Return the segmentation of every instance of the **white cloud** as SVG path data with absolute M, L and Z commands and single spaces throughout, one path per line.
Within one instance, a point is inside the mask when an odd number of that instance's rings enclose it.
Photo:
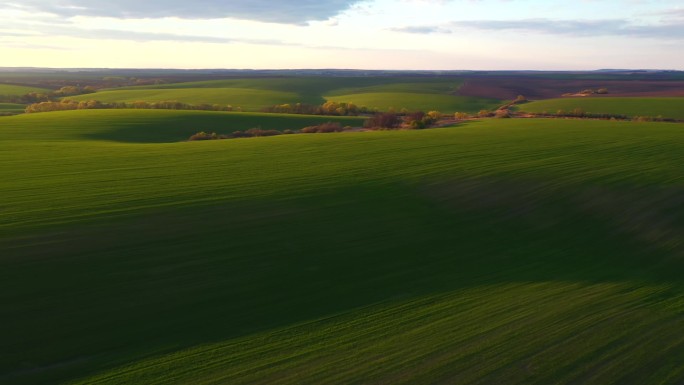
M 670 39 L 684 39 L 684 29 L 681 23 L 663 23 L 650 25 L 646 24 L 636 24 L 628 20 L 611 19 L 601 20 L 562 20 L 540 19 L 528 19 L 526 20 L 476 20 L 456 21 L 442 25 L 432 26 L 409 26 L 393 29 L 394 31 L 418 34 L 447 33 L 454 33 L 460 30 L 467 30 L 528 32 L 549 35 L 560 35 L 580 37 L 609 36 L 619 36 L 645 38 Z
M 85 16 L 96 16 L 122 18 L 151 18 L 174 17 L 193 19 L 231 18 L 279 23 L 300 24 L 314 20 L 324 20 L 336 16 L 361 0 L 302 0 L 285 2 L 266 0 L 195 0 L 191 1 L 185 0 L 146 1 L 142 0 L 108 0 L 104 1 L 84 0 L 64 0 L 57 2 L 48 2 L 41 0 L 24 0 L 19 4 L 15 2 L 0 0 L 0 9 L 30 9 L 38 11 L 47 12 L 67 17 L 80 15 Z

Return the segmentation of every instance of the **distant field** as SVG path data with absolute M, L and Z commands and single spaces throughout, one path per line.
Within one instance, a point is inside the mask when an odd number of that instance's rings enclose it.
M 574 98 L 563 98 L 537 101 L 525 104 L 520 106 L 520 110 L 529 112 L 540 113 L 544 112 L 555 113 L 559 110 L 569 112 L 576 108 L 580 108 L 587 113 L 596 113 L 619 114 L 630 116 L 649 116 L 653 117 L 660 116 L 667 118 L 684 119 L 684 97 L 660 98 L 643 98 L 623 97 L 619 98 L 605 97 L 576 97 Z
M 208 81 L 122 88 L 102 91 L 95 94 L 84 95 L 71 99 L 80 100 L 94 99 L 106 102 L 158 101 L 175 100 L 192 104 L 208 103 L 213 104 L 229 104 L 235 107 L 239 106 L 248 111 L 258 111 L 265 107 L 277 104 L 294 103 L 321 104 L 328 100 L 343 102 L 352 102 L 360 106 L 375 107 L 384 110 L 393 107 L 397 109 L 406 108 L 410 110 L 438 110 L 444 112 L 464 111 L 475 112 L 481 109 L 494 107 L 500 103 L 495 99 L 458 97 L 453 95 L 461 84 L 461 80 L 456 78 L 426 78 L 362 77 L 339 78 L 331 77 L 300 77 L 296 78 L 263 78 Z
M 35 92 L 41 93 L 50 91 L 50 90 L 42 88 L 21 86 L 5 84 L 0 84 L 0 96 L 9 95 L 24 95 L 28 93 Z
M 199 88 L 240 88 L 270 90 L 289 92 L 295 92 L 304 96 L 317 96 L 337 90 L 362 89 L 380 88 L 384 90 L 411 87 L 418 90 L 429 90 L 441 92 L 447 92 L 455 90 L 463 81 L 459 78 L 448 77 L 440 78 L 429 78 L 421 77 L 417 78 L 405 77 L 282 77 L 278 78 L 251 78 L 192 82 L 136 87 L 131 87 L 127 89 L 176 89 Z
M 363 125 L 364 118 L 249 113 L 196 111 L 154 110 L 82 110 L 32 114 L 0 120 L 0 124 L 12 125 L 17 124 L 32 127 L 50 126 L 50 130 L 43 133 L 45 139 L 72 140 L 81 140 L 85 138 L 125 142 L 148 143 L 176 142 L 185 140 L 199 131 L 212 132 L 225 134 L 238 130 L 244 130 L 256 127 L 281 130 L 301 128 L 330 121 L 339 122 L 343 125 L 358 127 Z
M 439 81 L 431 80 L 430 81 L 424 80 L 420 82 L 415 81 L 411 82 L 403 81 L 400 79 L 386 84 L 378 84 L 366 86 L 360 84 L 346 83 L 343 88 L 337 88 L 328 93 L 329 97 L 348 94 L 379 93 L 399 93 L 438 94 L 447 94 L 455 92 L 461 85 L 462 81 L 454 79 L 439 79 Z
M 410 111 L 417 110 L 429 111 L 436 110 L 444 113 L 463 112 L 476 112 L 482 109 L 494 109 L 502 103 L 493 99 L 487 99 L 455 96 L 451 95 L 433 94 L 407 93 L 394 92 L 376 93 L 369 92 L 364 93 L 344 95 L 328 96 L 326 98 L 333 101 L 340 102 L 352 102 L 357 105 L 382 110 L 387 110 L 392 108 L 398 111 L 405 108 Z
M 98 100 L 104 102 L 126 102 L 145 101 L 149 102 L 170 101 L 178 101 L 190 104 L 211 104 L 230 105 L 236 108 L 239 107 L 247 111 L 255 111 L 269 105 L 282 104 L 296 100 L 298 94 L 278 91 L 237 88 L 186 88 L 182 89 L 155 89 L 104 91 L 93 94 L 88 94 L 68 98 L 76 101 L 89 100 Z
M 171 111 L 71 111 L 0 118 L 0 320 L 0 383 L 15 384 L 313 384 L 317 383 L 506 384 L 675 384 L 684 382 L 684 229 L 682 160 L 684 156 L 684 124 L 532 119 L 492 119 L 432 130 L 297 135 L 218 141 L 162 143 L 182 136 L 174 132 L 195 121 L 197 128 L 239 121 L 266 124 L 261 115 Z
M 637 81 L 619 76 L 602 75 L 596 74 L 578 76 L 567 74 L 562 75 L 540 74 L 536 76 L 481 76 L 466 79 L 463 86 L 459 89 L 458 94 L 464 96 L 491 98 L 496 98 L 504 100 L 513 100 L 520 94 L 531 100 L 536 100 L 558 98 L 567 93 L 576 93 L 586 89 L 593 89 L 608 88 L 610 95 L 622 97 L 684 97 L 684 82 L 673 75 L 669 80 L 643 80 Z
M 497 99 L 454 96 L 461 84 L 460 82 L 415 82 L 395 83 L 362 87 L 355 87 L 349 86 L 335 90 L 327 94 L 324 99 L 339 102 L 351 102 L 357 105 L 383 110 L 394 109 L 398 111 L 403 109 L 428 111 L 435 110 L 445 113 L 462 112 L 476 112 L 482 109 L 490 109 L 495 108 L 502 103 Z

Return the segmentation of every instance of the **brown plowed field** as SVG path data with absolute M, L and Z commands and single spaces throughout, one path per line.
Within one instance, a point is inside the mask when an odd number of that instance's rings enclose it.
M 574 80 L 550 79 L 526 77 L 472 77 L 466 79 L 463 86 L 458 91 L 458 95 L 508 100 L 513 99 L 519 95 L 523 95 L 529 99 L 535 100 L 561 97 L 565 94 L 579 92 L 585 89 L 592 89 L 607 88 L 610 93 L 604 96 L 641 96 L 646 97 L 661 96 L 684 96 L 684 81 L 656 80 Z M 594 95 L 595 98 L 601 95 Z

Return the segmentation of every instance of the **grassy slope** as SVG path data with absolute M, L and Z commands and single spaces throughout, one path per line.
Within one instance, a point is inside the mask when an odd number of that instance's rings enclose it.
M 483 109 L 493 109 L 502 103 L 497 100 L 448 95 L 434 94 L 406 93 L 387 92 L 377 93 L 368 92 L 364 93 L 330 96 L 326 96 L 330 100 L 340 102 L 352 102 L 360 106 L 366 106 L 370 108 L 377 108 L 380 110 L 386 110 L 393 108 L 398 111 L 405 108 L 411 111 L 419 110 L 428 111 L 436 110 L 444 113 L 463 112 L 469 112 L 473 113 Z
M 405 107 L 411 110 L 439 110 L 445 112 L 452 112 L 457 110 L 473 112 L 483 108 L 491 108 L 498 104 L 497 100 L 459 97 L 451 95 L 461 83 L 460 79 L 446 78 L 403 78 L 385 77 L 371 78 L 362 77 L 342 78 L 272 78 L 240 79 L 183 83 L 115 89 L 73 98 L 79 100 L 95 99 L 107 102 L 144 100 L 150 101 L 176 100 L 188 103 L 207 103 L 230 104 L 252 112 L 273 104 L 296 103 L 321 104 L 327 100 L 342 102 L 353 102 L 359 105 L 384 109 L 391 107 L 399 109 Z
M 79 378 L 85 383 L 312 383 L 316 382 L 463 383 L 676 383 L 684 379 L 680 363 L 684 357 L 681 229 L 684 222 L 681 210 L 684 125 L 593 121 L 495 120 L 438 130 L 292 136 L 208 142 L 130 144 L 83 139 L 50 114 L 45 114 L 41 125 L 36 115 L 0 119 L 0 193 L 3 197 L 0 214 L 0 272 L 2 311 L 0 383 L 47 383 Z M 81 126 L 106 131 L 113 124 L 110 116 Z
M 48 92 L 49 90 L 42 88 L 21 86 L 5 84 L 0 84 L 0 95 L 23 95 L 32 92 Z
M 82 95 L 69 98 L 77 101 L 86 100 L 98 100 L 104 102 L 123 102 L 146 101 L 150 102 L 167 101 L 179 101 L 192 104 L 212 104 L 229 105 L 242 108 L 247 111 L 255 111 L 269 105 L 281 104 L 297 100 L 297 94 L 289 92 L 283 92 L 268 90 L 262 90 L 238 88 L 198 88 L 194 89 L 157 89 L 104 91 L 93 94 Z
M 570 111 L 576 108 L 581 108 L 584 112 L 591 113 L 597 113 L 620 114 L 630 116 L 660 116 L 668 118 L 684 119 L 684 98 L 672 97 L 657 97 L 647 98 L 625 97 L 587 97 L 583 98 L 568 98 L 552 99 L 532 102 L 520 106 L 521 110 L 530 112 L 541 113 L 545 111 L 550 113 L 554 113 L 559 110 Z
M 457 96 L 452 93 L 460 86 L 462 82 L 450 81 L 452 82 L 443 81 L 438 83 L 425 82 L 421 83 L 406 82 L 365 87 L 348 87 L 334 90 L 325 96 L 325 99 L 340 102 L 352 102 L 360 106 L 365 106 L 382 110 L 387 110 L 391 108 L 398 110 L 405 108 L 409 110 L 421 110 L 426 111 L 437 110 L 445 113 L 462 112 L 476 112 L 482 109 L 492 109 L 501 104 L 499 100 Z
M 88 138 L 124 142 L 144 143 L 175 142 L 182 141 L 199 131 L 214 132 L 221 134 L 258 127 L 265 129 L 297 129 L 330 121 L 339 122 L 343 125 L 358 127 L 363 125 L 364 118 L 251 113 L 156 110 L 85 110 L 74 111 L 28 114 L 23 116 L 4 119 L 0 122 L 6 131 L 14 129 L 15 135 L 25 135 L 25 132 L 32 132 L 38 127 L 49 125 L 52 129 L 41 132 L 41 138 L 69 141 Z
M 285 77 L 281 78 L 251 78 L 180 83 L 137 87 L 132 87 L 127 89 L 177 89 L 200 88 L 242 88 L 291 92 L 297 92 L 303 95 L 310 95 L 319 96 L 323 93 L 341 89 L 361 89 L 375 87 L 394 87 L 405 84 L 417 85 L 422 88 L 427 88 L 443 90 L 447 90 L 461 83 L 461 79 L 447 78 L 421 78 L 383 77 Z

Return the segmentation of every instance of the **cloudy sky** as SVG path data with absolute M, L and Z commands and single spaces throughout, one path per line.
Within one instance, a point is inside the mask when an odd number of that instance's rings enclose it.
M 566 70 L 612 68 L 633 68 L 684 69 L 684 0 L 367 0 L 191 0 L 0 0 L 0 66 L 147 68 L 348 68 L 371 69 L 513 69 Z

